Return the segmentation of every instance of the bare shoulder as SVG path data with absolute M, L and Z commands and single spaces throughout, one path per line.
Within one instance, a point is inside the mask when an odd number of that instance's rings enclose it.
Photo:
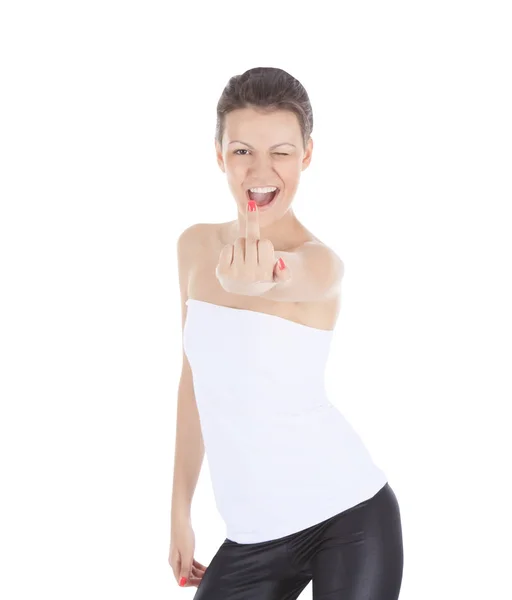
M 196 223 L 188 227 L 178 236 L 177 245 L 178 264 L 179 268 L 182 273 L 182 279 L 186 280 L 186 293 L 184 297 L 186 299 L 189 293 L 195 293 L 196 284 L 198 279 L 203 283 L 210 282 L 211 278 L 209 275 L 211 268 L 210 262 L 215 254 L 212 250 L 215 248 L 216 240 L 218 236 L 218 225 L 209 223 Z
M 208 223 L 196 223 L 188 227 L 182 231 L 177 240 L 177 250 L 179 262 L 190 266 L 198 261 L 203 253 L 209 249 L 215 236 L 215 225 Z
M 177 241 L 178 250 L 184 252 L 189 252 L 197 248 L 197 244 L 203 245 L 206 239 L 211 236 L 212 230 L 212 224 L 208 223 L 196 223 L 191 225 L 181 232 Z
M 305 258 L 308 270 L 320 281 L 330 282 L 330 286 L 335 294 L 344 274 L 344 262 L 335 250 L 311 234 L 310 236 L 291 250 L 294 252 L 302 254 Z
M 176 242 L 177 262 L 177 269 L 181 302 L 182 322 L 182 327 L 184 327 L 187 312 L 187 308 L 186 304 L 188 300 L 193 277 L 193 265 L 197 263 L 199 254 L 198 253 L 201 247 L 201 242 L 206 236 L 209 229 L 209 224 L 205 223 L 197 223 L 189 226 L 179 234 Z M 184 365 L 187 361 L 184 357 Z
M 298 302 L 295 307 L 296 313 L 302 322 L 321 328 L 334 329 L 338 318 L 341 305 L 341 284 L 344 273 L 344 262 L 334 249 L 311 234 L 311 237 L 292 250 L 304 255 L 308 270 L 322 286 L 329 287 L 330 292 L 320 299 Z
M 343 261 L 333 248 L 315 238 L 316 239 L 307 240 L 297 248 L 294 250 L 302 250 L 307 252 L 310 254 L 312 263 L 320 269 L 325 268 L 325 266 L 335 270 L 340 279 L 343 275 L 344 271 L 344 265 Z

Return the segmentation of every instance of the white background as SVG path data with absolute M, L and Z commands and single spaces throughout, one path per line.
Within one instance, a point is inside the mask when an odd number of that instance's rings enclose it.
M 359 2 L 196 3 L 180 9 L 168 2 L 24 2 L 4 1 L 0 10 L 0 303 L 1 398 L 0 595 L 4 598 L 145 599 L 192 598 L 197 588 L 178 588 L 168 561 L 177 390 L 182 360 L 180 303 L 175 244 L 182 230 L 195 222 L 220 222 L 237 218 L 235 204 L 214 154 L 215 105 L 229 77 L 256 66 L 278 66 L 298 78 L 308 91 L 314 111 L 314 154 L 292 205 L 300 220 L 345 261 L 342 307 L 327 374 L 329 395 L 358 431 L 395 490 L 401 508 L 405 557 L 401 600 L 503 597 L 510 585 L 510 420 L 505 418 L 511 402 L 511 168 L 512 160 L 511 23 L 502 1 Z M 197 560 L 207 565 L 224 537 L 224 527 L 216 511 L 206 460 L 192 505 Z M 311 598 L 311 583 L 300 598 Z

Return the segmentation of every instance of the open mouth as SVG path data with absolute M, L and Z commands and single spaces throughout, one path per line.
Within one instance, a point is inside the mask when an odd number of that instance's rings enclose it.
M 255 193 L 248 190 L 246 192 L 248 199 L 255 201 L 259 209 L 268 207 L 275 202 L 276 199 L 280 192 L 280 188 L 277 188 L 275 191 L 267 193 Z

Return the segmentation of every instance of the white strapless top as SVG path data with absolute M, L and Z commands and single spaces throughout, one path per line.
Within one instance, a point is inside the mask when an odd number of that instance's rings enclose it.
M 276 539 L 312 526 L 375 495 L 387 482 L 387 476 L 374 462 L 359 436 L 342 414 L 328 399 L 324 383 L 324 373 L 334 331 L 315 328 L 281 317 L 251 310 L 229 307 L 189 298 L 183 337 L 184 349 L 192 369 L 194 389 L 217 509 L 226 526 L 226 538 L 239 543 L 252 543 Z

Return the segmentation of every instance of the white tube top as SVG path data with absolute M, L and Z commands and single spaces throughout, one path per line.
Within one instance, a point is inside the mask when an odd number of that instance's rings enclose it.
M 337 408 L 328 399 L 324 384 L 324 373 L 334 332 L 305 325 L 275 315 L 219 305 L 189 298 L 183 337 L 184 349 L 192 369 L 194 389 L 217 510 L 226 525 L 226 538 L 239 543 L 255 543 L 279 538 L 319 523 L 375 495 L 388 482 L 385 473 L 375 464 L 360 437 Z

